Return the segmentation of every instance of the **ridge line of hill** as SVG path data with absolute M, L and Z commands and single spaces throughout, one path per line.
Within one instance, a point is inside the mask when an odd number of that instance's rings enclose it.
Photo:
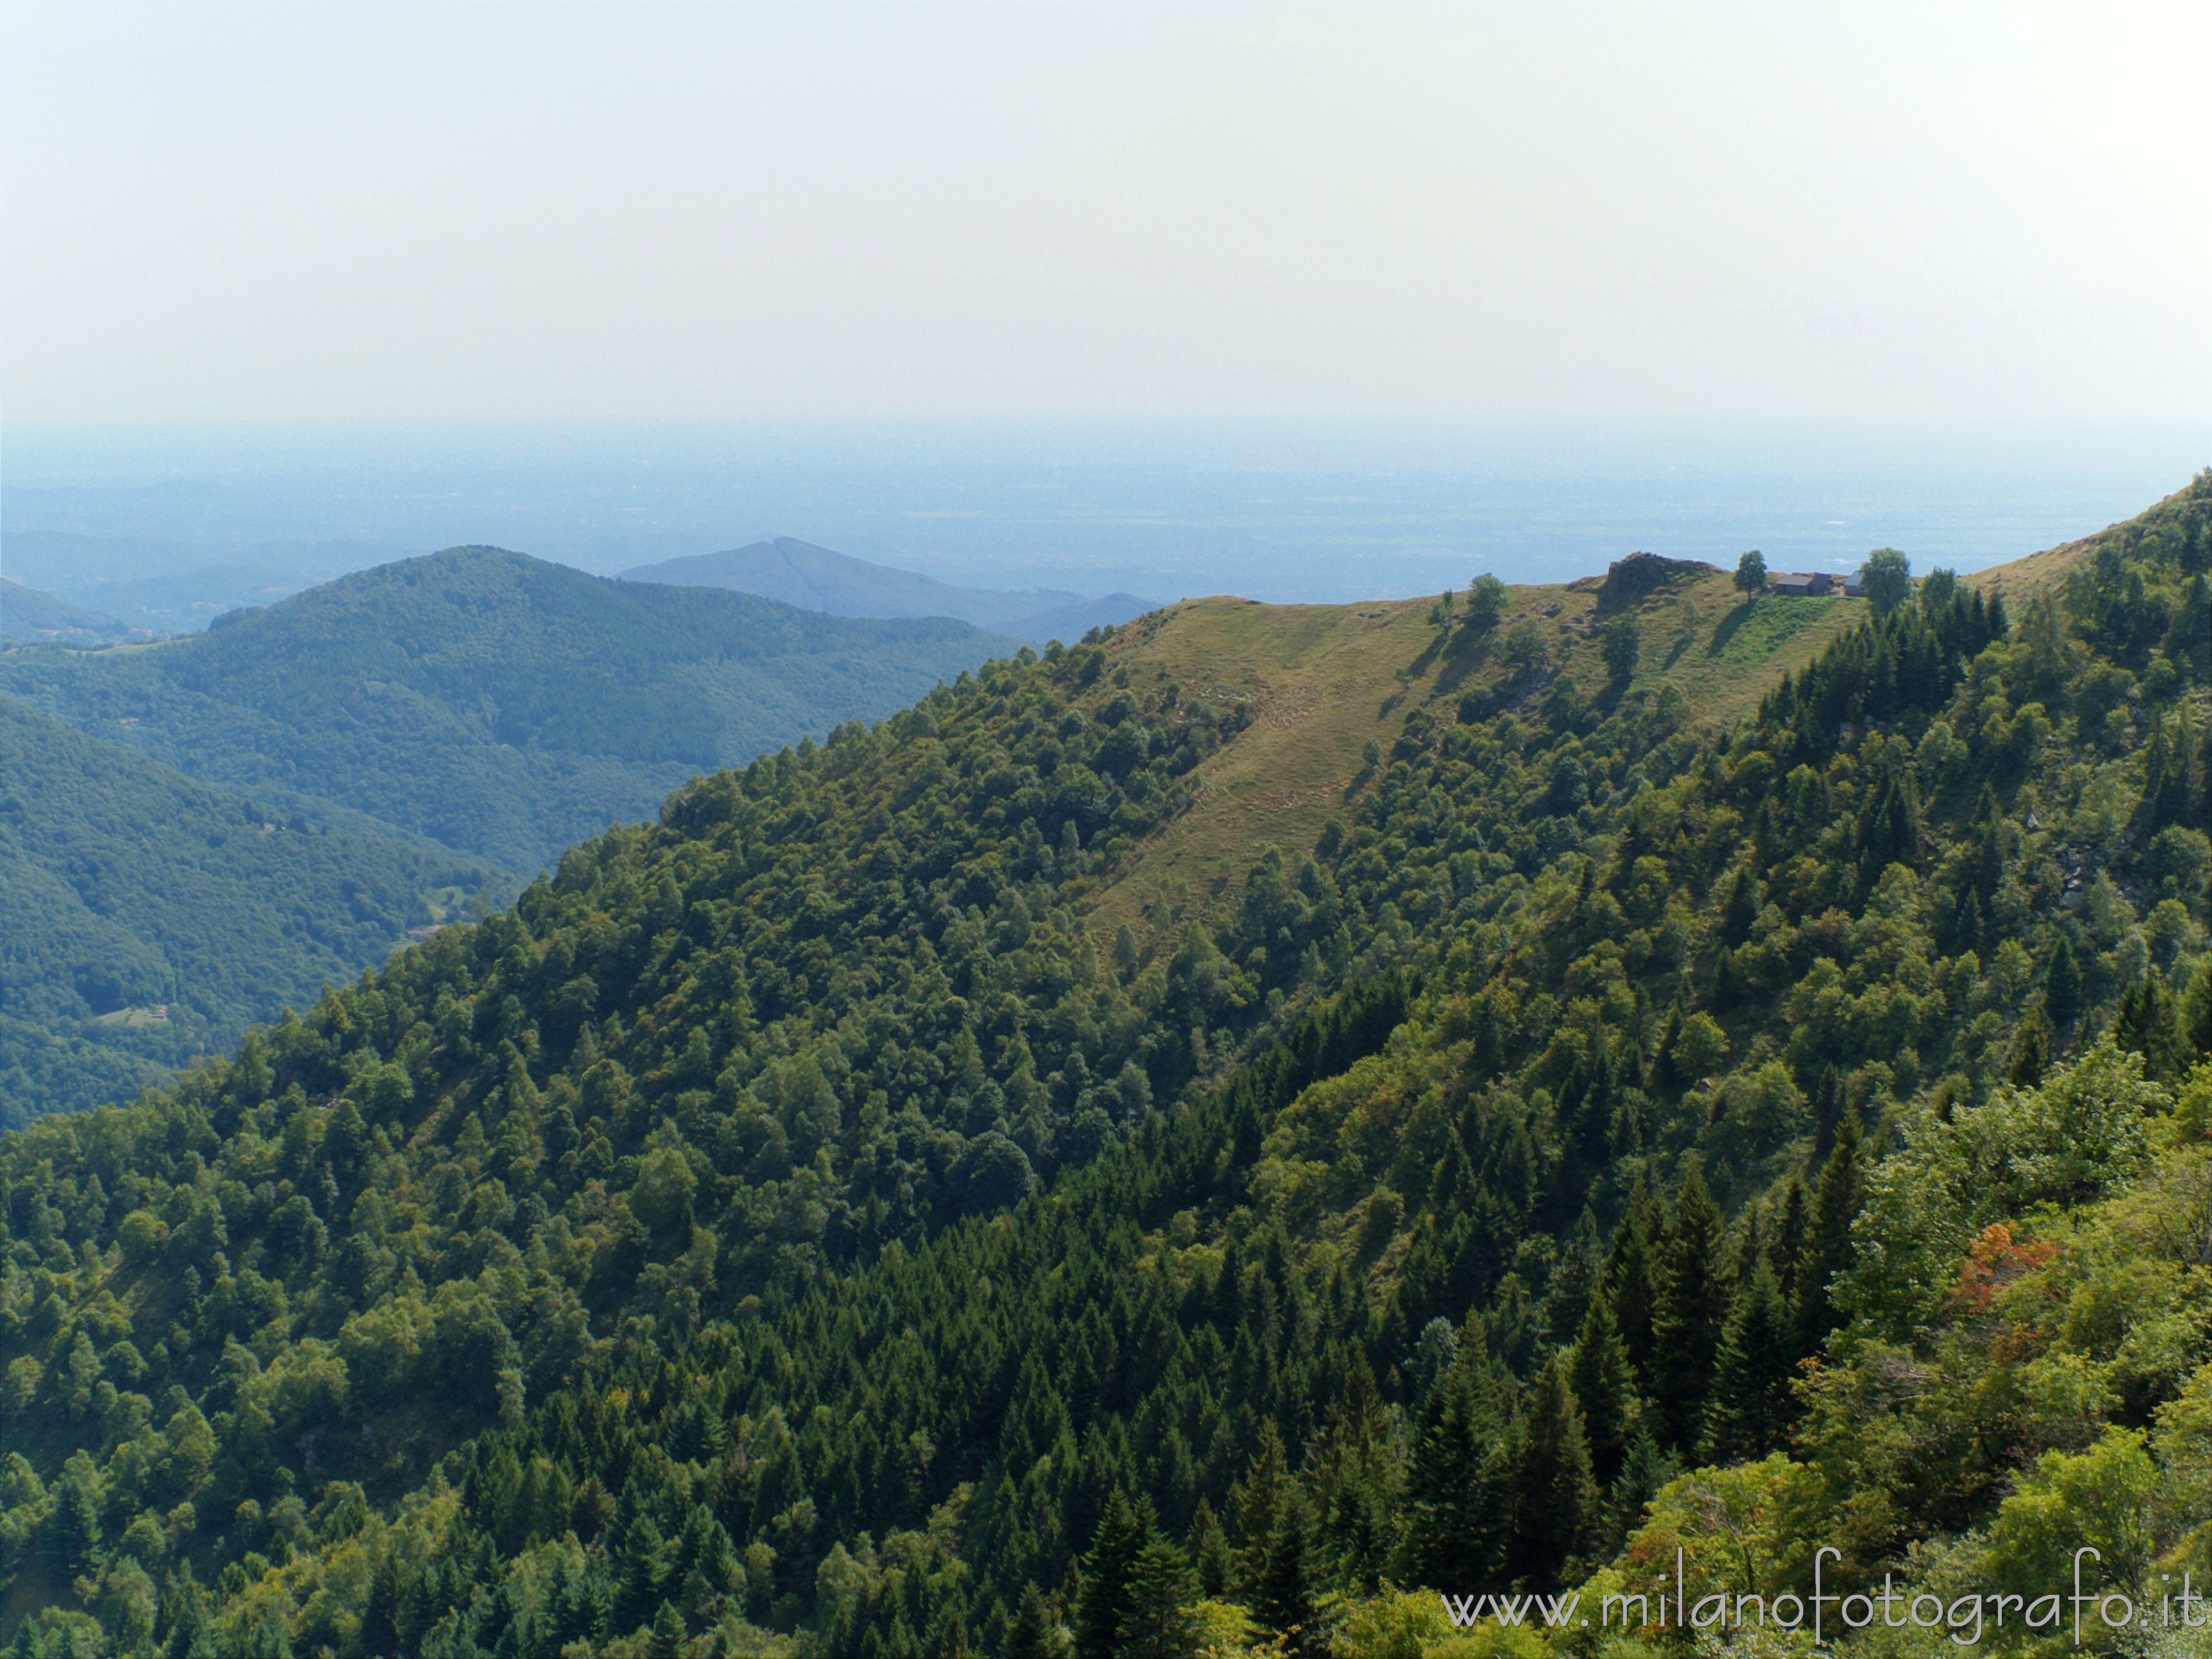
M 1147 602 L 1122 592 L 1092 599 L 1071 592 L 981 590 L 948 584 L 921 574 L 873 563 L 787 536 L 719 552 L 684 556 L 623 570 L 621 580 L 720 587 L 757 594 L 833 615 L 872 617 L 947 616 L 1029 641 L 1040 648 L 1055 638 L 1071 643 L 1096 628 L 1116 626 L 1150 608 Z

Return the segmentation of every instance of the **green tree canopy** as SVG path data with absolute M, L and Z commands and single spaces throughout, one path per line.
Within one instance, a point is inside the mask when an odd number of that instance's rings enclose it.
M 1910 563 L 1905 555 L 1893 548 L 1881 548 L 1870 553 L 1859 571 L 1859 582 L 1878 616 L 1887 617 L 1906 603 L 1913 593 Z
M 1607 672 L 1615 682 L 1625 682 L 1633 676 L 1639 660 L 1641 647 L 1641 629 L 1636 616 L 1630 614 L 1616 617 L 1605 627 L 1602 641 L 1602 655 Z
M 1484 572 L 1474 578 L 1468 596 L 1467 614 L 1469 623 L 1478 628 L 1487 628 L 1495 624 L 1510 601 L 1510 591 L 1505 583 L 1491 573 Z
M 1761 592 L 1766 586 L 1768 576 L 1767 566 L 1761 552 L 1756 549 L 1743 553 L 1740 559 L 1734 578 L 1735 586 L 1749 599 Z

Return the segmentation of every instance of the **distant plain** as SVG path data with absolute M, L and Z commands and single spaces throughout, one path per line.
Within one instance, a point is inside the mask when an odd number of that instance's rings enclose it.
M 604 574 L 786 536 L 962 586 L 1139 594 L 1161 602 L 1226 592 L 1275 602 L 1337 603 L 1433 594 L 1486 568 L 1512 583 L 1568 581 L 1637 550 L 1725 563 L 1758 546 L 1772 568 L 1845 569 L 1878 544 L 1903 548 L 1917 564 L 1971 570 L 2098 531 L 2172 488 L 2212 453 L 2212 427 L 1863 426 L 1702 422 L 1183 422 L 376 425 L 9 429 L 0 484 L 6 574 L 38 588 L 56 562 L 53 532 L 101 543 L 106 579 L 140 586 L 180 617 L 196 602 L 174 580 L 194 565 L 225 570 L 200 611 L 453 544 L 493 544 Z

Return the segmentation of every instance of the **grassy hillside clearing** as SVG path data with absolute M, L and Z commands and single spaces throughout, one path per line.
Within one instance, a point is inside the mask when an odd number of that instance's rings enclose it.
M 1347 817 L 1382 769 L 1365 752 L 1392 753 L 1418 713 L 1426 744 L 1443 743 L 1470 692 L 1484 694 L 1483 709 L 1536 700 L 1564 678 L 1587 701 L 1602 706 L 1681 697 L 1692 724 L 1717 730 L 1747 714 L 1782 674 L 1796 671 L 1868 613 L 1864 600 L 1759 599 L 1747 605 L 1723 573 L 1672 582 L 1632 609 L 1642 635 L 1639 666 L 1626 684 L 1613 684 L 1603 662 L 1599 583 L 1513 587 L 1510 605 L 1489 629 L 1432 622 L 1433 599 L 1329 606 L 1272 606 L 1227 596 L 1188 601 L 1153 612 L 1112 633 L 1104 648 L 1137 685 L 1250 714 L 1250 725 L 1197 769 L 1192 803 L 1117 866 L 1091 910 L 1091 927 L 1104 943 L 1123 925 L 1132 926 L 1148 949 L 1205 907 L 1234 897 L 1251 862 L 1265 847 L 1310 848 L 1331 817 Z M 1551 665 L 1534 675 L 1519 674 L 1508 659 L 1522 629 L 1535 629 L 1551 653 Z

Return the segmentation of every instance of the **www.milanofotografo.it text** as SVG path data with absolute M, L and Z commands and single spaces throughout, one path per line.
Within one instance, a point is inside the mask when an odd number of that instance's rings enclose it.
M 1979 1645 L 1986 1632 L 2015 1626 L 2050 1636 L 2070 1628 L 2076 1646 L 2088 1635 L 2134 1628 L 2212 1628 L 2212 1605 L 2185 1571 L 2178 1587 L 2166 1576 L 2154 1595 L 2107 1588 L 2094 1574 L 2085 1581 L 2085 1565 L 2102 1561 L 2094 1547 L 2075 1552 L 2071 1587 L 2040 1595 L 1979 1591 L 1915 1592 L 1886 1575 L 1881 1585 L 1843 1592 L 1823 1582 L 1827 1560 L 1842 1561 L 1840 1551 L 1826 1547 L 1816 1552 L 1810 1595 L 1714 1592 L 1690 1599 L 1685 1553 L 1678 1549 L 1674 1580 L 1656 1579 L 1652 1592 L 1606 1592 L 1595 1609 L 1585 1608 L 1583 1591 L 1554 1595 L 1443 1595 L 1443 1604 L 1454 1626 L 1468 1628 L 1489 1620 L 1505 1626 L 1571 1627 L 1714 1630 L 1770 1627 L 1789 1632 L 1809 1629 L 1818 1641 L 1834 1632 L 1882 1626 L 1943 1631 L 1961 1648 Z

